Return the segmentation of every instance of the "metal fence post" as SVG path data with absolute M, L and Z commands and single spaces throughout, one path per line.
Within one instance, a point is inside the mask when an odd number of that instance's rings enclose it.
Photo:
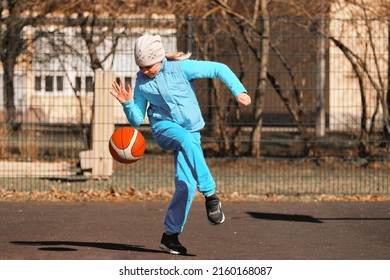
M 192 42 L 193 24 L 193 19 L 191 14 L 188 14 L 186 18 L 187 34 L 187 41 L 186 39 L 187 47 L 187 52 L 191 52 L 192 54 Z

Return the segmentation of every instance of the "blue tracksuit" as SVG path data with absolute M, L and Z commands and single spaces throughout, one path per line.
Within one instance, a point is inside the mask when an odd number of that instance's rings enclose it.
M 175 191 L 167 212 L 164 224 L 166 233 L 178 233 L 182 232 L 196 189 L 205 195 L 214 194 L 215 184 L 206 163 L 201 146 L 200 131 L 205 124 L 192 84 L 193 80 L 199 78 L 218 78 L 225 83 L 235 96 L 247 91 L 233 72 L 225 65 L 221 63 L 195 60 L 169 61 L 164 58 L 160 72 L 153 78 L 149 78 L 141 72 L 137 72 L 137 78 L 134 90 L 134 99 L 122 103 L 124 111 L 131 125 L 136 127 L 142 124 L 147 109 L 151 130 L 154 138 L 161 148 L 174 151 L 175 177 Z

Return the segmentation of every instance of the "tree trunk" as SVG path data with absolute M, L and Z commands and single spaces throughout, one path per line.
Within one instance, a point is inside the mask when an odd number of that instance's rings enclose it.
M 387 85 L 386 102 L 387 108 L 383 108 L 388 110 L 387 111 L 387 116 L 390 116 L 390 71 L 390 18 L 388 21 L 388 48 L 387 46 L 388 52 L 388 58 L 387 65 L 388 63 L 387 74 Z M 386 146 L 389 146 L 388 142 L 390 139 L 390 134 L 387 128 L 386 124 L 385 123 L 383 128 L 384 132 L 384 140 L 386 144 L 387 142 Z M 384 114 L 384 118 L 386 115 L 386 114 Z
M 267 86 L 267 69 L 268 63 L 269 53 L 270 23 L 268 13 L 267 0 L 261 0 L 260 4 L 261 12 L 262 25 L 263 29 L 261 41 L 261 49 L 260 72 L 258 90 L 258 96 L 255 100 L 255 126 L 253 130 L 252 137 L 252 148 L 251 153 L 253 157 L 259 158 L 261 154 L 261 135 L 263 116 L 263 111 L 264 99 Z
M 4 89 L 4 97 L 3 95 L 4 101 L 5 117 L 6 123 L 10 124 L 11 125 L 15 122 L 16 116 L 16 111 L 14 99 L 15 94 L 14 89 L 14 75 L 13 71 L 14 65 L 10 65 L 10 64 L 7 58 L 4 64 L 5 66 L 3 79 Z
M 220 85 L 219 86 L 220 81 L 215 79 L 211 81 L 213 86 L 213 91 L 215 94 L 215 98 L 216 110 L 217 114 L 215 115 L 216 119 L 216 121 L 217 127 L 216 125 L 217 133 L 215 134 L 219 134 L 219 148 L 220 156 L 224 157 L 228 155 L 229 153 L 230 147 L 230 143 L 229 132 L 227 128 L 228 127 L 226 123 L 226 109 L 224 106 L 220 106 L 220 104 L 223 104 L 221 100 L 221 93 L 219 89 Z
M 2 57 L 2 61 L 4 69 L 3 82 L 4 93 L 3 97 L 4 101 L 5 119 L 10 128 L 12 128 L 15 123 L 16 119 L 16 110 L 14 98 L 15 98 L 14 81 L 14 71 L 16 63 L 17 51 L 18 47 L 17 44 L 19 43 L 13 31 L 13 28 L 8 28 L 11 30 L 7 30 L 4 39 L 4 48 Z
M 326 40 L 324 36 L 318 35 L 318 46 L 316 60 L 317 58 L 316 84 L 316 137 L 321 137 L 325 136 L 326 119 L 325 110 L 325 101 L 326 67 Z M 325 33 L 326 25 L 325 19 L 320 19 L 318 28 L 321 30 L 321 33 Z

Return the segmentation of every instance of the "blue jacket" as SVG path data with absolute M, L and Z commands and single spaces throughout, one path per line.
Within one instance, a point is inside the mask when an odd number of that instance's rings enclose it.
M 189 131 L 197 131 L 204 127 L 205 123 L 193 88 L 192 81 L 198 78 L 219 78 L 231 91 L 236 96 L 246 90 L 235 74 L 224 64 L 215 62 L 191 60 L 171 61 L 164 58 L 160 71 L 155 77 L 149 78 L 141 72 L 137 72 L 137 78 L 135 86 L 133 90 L 134 95 L 133 99 L 122 103 L 124 111 L 128 120 L 132 126 L 136 127 L 142 124 L 148 104 L 149 102 L 148 115 L 151 126 L 160 120 L 170 120 L 178 124 Z

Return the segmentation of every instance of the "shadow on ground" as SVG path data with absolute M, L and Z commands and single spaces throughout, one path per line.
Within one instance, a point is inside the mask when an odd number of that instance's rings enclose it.
M 323 223 L 323 221 L 331 220 L 334 221 L 383 221 L 390 220 L 390 218 L 376 218 L 350 217 L 328 218 L 317 218 L 307 215 L 297 215 L 273 213 L 251 212 L 245 212 L 253 218 L 258 219 L 268 220 L 287 221 L 297 222 L 318 223 Z
M 146 248 L 140 245 L 134 245 L 111 243 L 89 242 L 60 241 L 11 241 L 10 243 L 12 244 L 26 246 L 45 246 L 39 248 L 39 250 L 46 251 L 77 251 L 77 249 L 71 247 L 86 247 L 102 249 L 109 250 L 126 251 L 130 251 L 150 253 L 167 254 L 160 250 L 155 250 Z M 196 256 L 194 255 L 187 254 L 187 256 Z M 69 247 L 63 247 L 68 245 Z

